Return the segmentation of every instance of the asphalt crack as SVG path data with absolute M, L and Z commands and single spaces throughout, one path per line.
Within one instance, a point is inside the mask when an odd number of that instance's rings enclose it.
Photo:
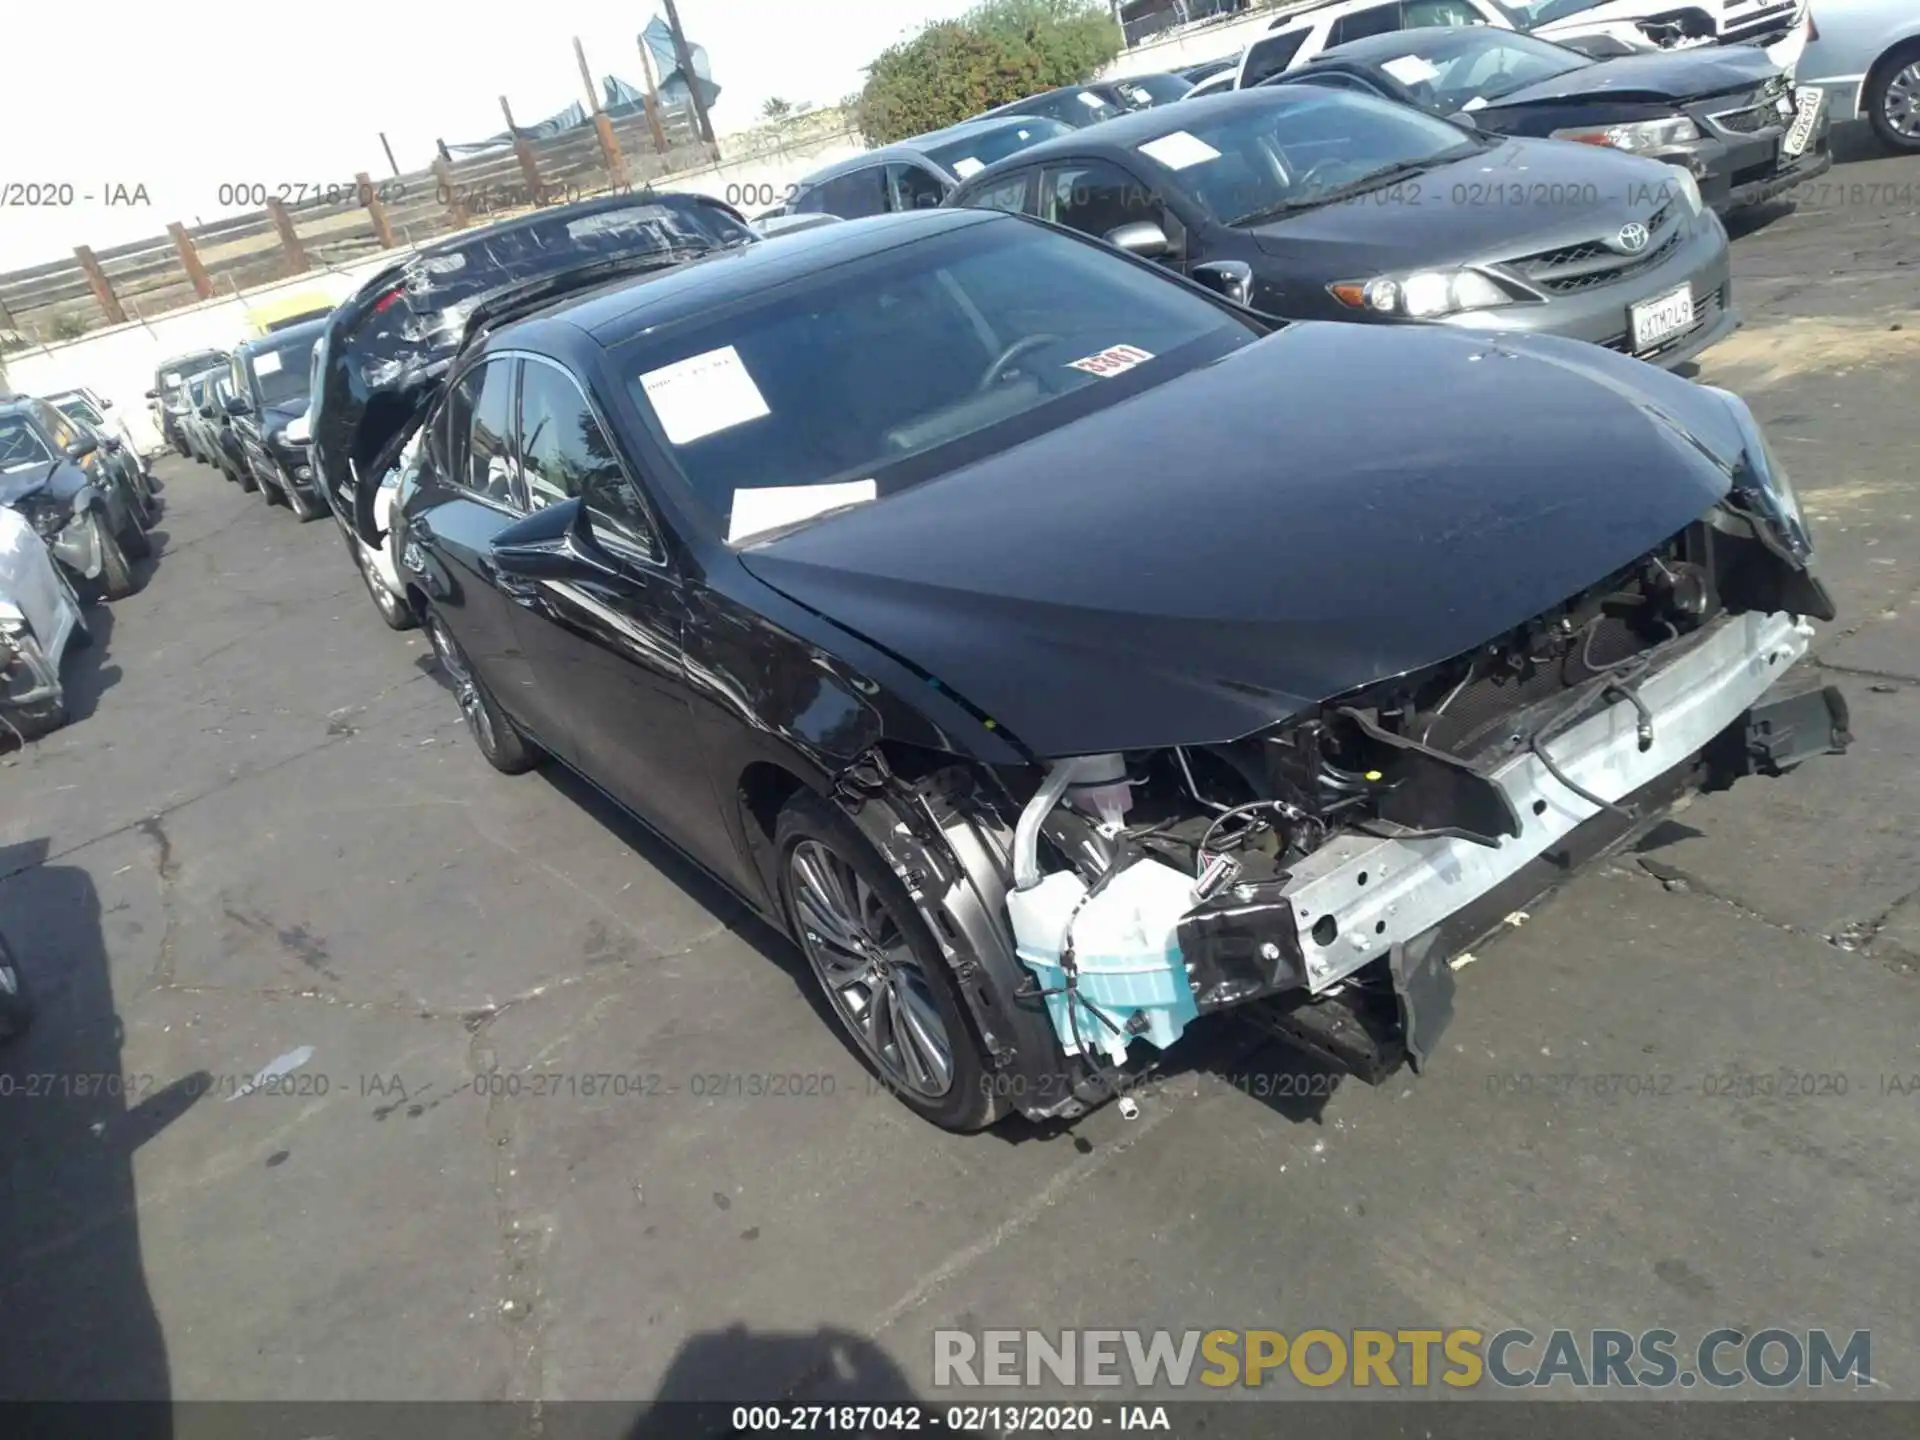
M 163 929 L 154 965 L 149 978 L 150 988 L 163 989 L 172 985 L 175 975 L 177 937 L 180 924 L 175 886 L 178 870 L 171 839 L 165 828 L 163 815 L 155 815 L 137 822 L 130 828 L 155 844 L 155 868 L 163 919 Z

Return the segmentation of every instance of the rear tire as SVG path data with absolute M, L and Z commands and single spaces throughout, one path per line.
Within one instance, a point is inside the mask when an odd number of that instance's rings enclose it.
M 1920 42 L 1908 42 L 1892 51 L 1875 66 L 1862 94 L 1862 106 L 1875 133 L 1887 147 L 1905 154 L 1920 153 Z M 1895 109 L 1899 111 L 1901 128 L 1896 124 Z
M 142 527 L 143 522 L 137 510 L 130 505 L 127 526 L 117 534 L 118 542 L 125 555 L 135 559 L 145 559 L 152 555 L 152 543 Z
M 543 752 L 519 733 L 492 698 L 438 611 L 428 610 L 426 628 L 440 667 L 452 685 L 470 734 L 485 760 L 502 774 L 517 775 L 535 768 L 543 757 Z
M 848 1042 L 902 1103 L 931 1123 L 958 1134 L 978 1131 L 999 1119 L 1003 1102 L 989 1082 L 984 1053 L 953 975 L 927 923 L 905 887 L 849 818 L 812 792 L 801 791 L 782 810 L 775 829 L 781 905 L 790 929 Z
M 15 960 L 10 946 L 4 936 L 0 934 L 0 1042 L 10 1041 L 30 1029 L 36 1011 L 33 1000 Z

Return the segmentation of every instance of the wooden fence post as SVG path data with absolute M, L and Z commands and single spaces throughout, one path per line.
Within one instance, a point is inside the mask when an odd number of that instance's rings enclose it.
M 196 247 L 181 222 L 173 222 L 167 227 L 186 274 L 200 300 L 213 297 L 214 289 L 211 279 L 198 256 Z
M 643 100 L 643 107 L 657 153 L 666 154 L 670 147 L 660 116 L 661 103 L 651 57 L 643 38 L 639 46 L 647 92 Z
M 395 240 L 385 208 L 376 188 L 366 172 L 360 172 L 355 177 L 365 207 L 371 218 L 376 236 L 383 250 L 395 249 Z
M 543 188 L 537 165 L 530 144 L 521 136 L 512 116 L 507 98 L 503 94 L 500 98 L 501 108 L 510 132 L 527 191 L 527 204 L 538 205 L 543 203 Z
M 106 274 L 89 246 L 77 246 L 75 252 L 106 320 L 113 324 L 126 323 L 127 317 L 107 278 Z
M 438 197 L 447 210 L 454 229 L 465 228 L 471 221 L 470 213 L 460 198 L 449 162 L 444 153 L 433 159 L 432 170 L 437 179 Z
M 612 189 L 621 190 L 631 189 L 630 176 L 611 123 L 602 108 L 592 75 L 587 63 L 581 42 L 576 35 L 573 42 L 602 155 Z
M 297 274 L 306 272 L 311 266 L 290 215 L 283 201 L 276 197 L 270 197 L 265 204 L 280 238 L 282 248 L 287 258 L 291 273 Z

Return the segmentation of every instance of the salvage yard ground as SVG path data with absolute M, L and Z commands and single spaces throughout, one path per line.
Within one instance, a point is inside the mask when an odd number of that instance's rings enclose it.
M 1581 1327 L 1870 1329 L 1881 1394 L 1920 1399 L 1920 972 L 1920 220 L 1920 160 L 1862 159 L 1839 166 L 1798 209 L 1738 230 L 1734 265 L 1749 328 L 1708 356 L 1700 377 L 1747 396 L 1800 487 L 1842 615 L 1815 652 L 1851 701 L 1855 751 L 1697 802 L 1476 953 L 1440 1061 L 1426 1077 L 1331 1085 L 1292 1053 L 1225 1029 L 1180 1051 L 1132 1120 L 1111 1107 L 1058 1134 L 1019 1125 L 961 1140 L 922 1123 L 873 1087 L 826 1021 L 786 944 L 567 774 L 496 777 L 472 747 L 418 637 L 383 630 L 330 523 L 301 526 L 198 466 L 165 461 L 168 509 L 147 588 L 99 621 L 75 723 L 0 767 L 0 919 L 44 1001 L 38 1030 L 0 1059 L 0 1306 L 16 1320 L 0 1356 L 0 1396 L 216 1398 L 626 1398 L 928 1393 L 936 1327 Z M 295 1067 L 288 1083 L 237 1093 L 276 1059 Z M 1838 1077 L 1787 1095 L 1776 1076 Z M 1668 1077 L 1627 1091 L 1596 1076 Z

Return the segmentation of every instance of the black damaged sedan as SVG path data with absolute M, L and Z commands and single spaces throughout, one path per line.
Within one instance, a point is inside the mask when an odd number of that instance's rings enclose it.
M 1007 1110 L 1070 1117 L 1114 1093 L 1126 1073 L 1214 1012 L 1233 1008 L 1374 1078 L 1430 1056 L 1453 1005 L 1451 957 L 1574 866 L 1644 829 L 1685 789 L 1780 770 L 1845 745 L 1845 708 L 1793 668 L 1830 606 L 1792 488 L 1742 402 L 1628 359 L 1566 341 L 1265 320 L 1101 242 L 1005 214 L 938 210 L 849 222 L 555 297 L 496 295 L 473 316 L 395 502 L 406 586 L 482 754 L 508 773 L 552 756 L 587 776 L 793 935 L 856 1048 L 908 1106 L 949 1129 L 978 1128 Z

